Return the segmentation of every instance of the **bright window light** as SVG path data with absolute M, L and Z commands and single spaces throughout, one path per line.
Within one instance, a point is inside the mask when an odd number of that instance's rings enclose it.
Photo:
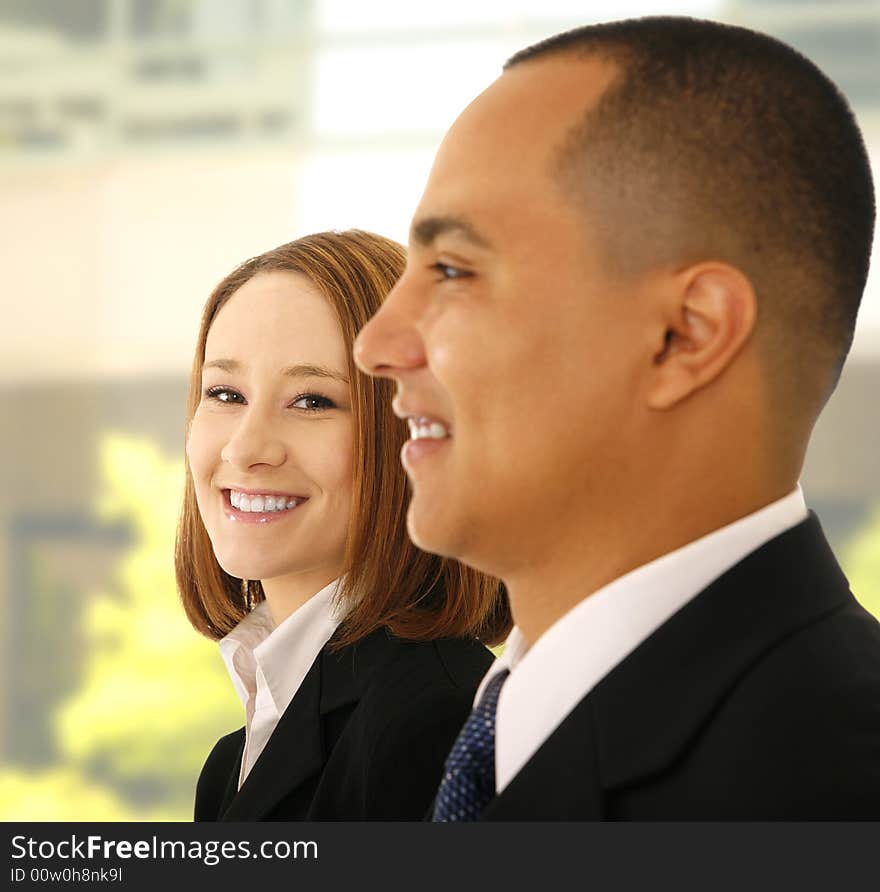
M 329 50 L 320 54 L 317 68 L 314 124 L 317 137 L 427 132 L 436 133 L 445 130 L 469 102 L 500 74 L 503 63 L 510 53 L 508 47 L 500 40 Z
M 349 0 L 319 0 L 317 15 L 318 29 L 333 32 L 376 30 L 401 30 L 431 27 L 470 27 L 482 25 L 516 25 L 561 20 L 574 24 L 586 24 L 597 21 L 658 14 L 675 14 L 705 17 L 717 17 L 723 4 L 717 0 L 681 0 L 673 3 L 651 2 L 647 0 L 619 0 L 615 2 L 578 2 L 574 0 L 543 0 L 539 4 L 529 0 L 445 0 L 441 3 L 417 3 L 410 0 L 373 0 L 363 3 L 354 3 Z
M 292 230 L 298 234 L 329 229 L 361 228 L 371 230 L 406 243 L 410 220 L 424 188 L 436 147 L 432 145 L 423 149 L 408 151 L 402 150 L 325 152 L 313 155 L 305 161 L 297 201 L 297 218 L 292 221 Z

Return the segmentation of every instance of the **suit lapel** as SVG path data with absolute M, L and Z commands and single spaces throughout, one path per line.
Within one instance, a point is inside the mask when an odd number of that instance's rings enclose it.
M 222 820 L 227 821 L 250 821 L 263 819 L 280 800 L 323 769 L 335 741 L 324 739 L 324 718 L 333 712 L 358 702 L 375 667 L 396 654 L 398 642 L 390 637 L 384 629 L 380 629 L 350 647 L 336 648 L 329 642 L 317 657 L 242 786 L 236 793 L 244 741 L 228 787 Z
M 540 821 L 597 820 L 602 817 L 602 795 L 598 778 L 593 714 L 588 703 L 572 711 L 498 796 L 490 802 L 480 820 L 527 820 Z M 576 746 L 571 746 L 571 741 L 578 741 Z
M 320 653 L 284 713 L 242 786 L 223 815 L 223 821 L 246 821 L 261 820 L 285 795 L 321 770 L 325 760 L 323 747 L 320 708 L 321 676 L 322 659 Z M 232 784 L 237 784 L 238 773 L 232 779 Z
M 222 816 L 238 792 L 238 781 L 240 774 L 242 760 L 245 741 L 245 732 L 242 728 L 239 734 L 240 738 L 238 748 L 237 755 L 234 761 L 233 769 L 229 776 L 218 813 Z
M 716 580 L 666 622 L 607 675 L 572 711 L 501 794 L 489 805 L 486 819 L 553 819 L 601 817 L 602 795 L 666 769 L 687 747 L 743 675 L 782 639 L 851 601 L 848 585 L 822 532 L 817 518 L 812 513 L 807 520 L 765 544 Z

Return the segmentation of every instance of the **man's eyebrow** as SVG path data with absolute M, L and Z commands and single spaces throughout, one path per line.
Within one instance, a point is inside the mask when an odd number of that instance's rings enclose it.
M 335 380 L 346 385 L 350 383 L 348 377 L 344 374 L 321 365 L 313 364 L 298 364 L 282 369 L 281 374 L 286 377 L 309 377 L 326 378 Z M 228 373 L 240 372 L 244 367 L 238 360 L 222 358 L 204 362 L 203 369 L 216 368 Z
M 440 235 L 451 233 L 458 235 L 480 248 L 491 249 L 491 243 L 474 228 L 469 222 L 462 218 L 453 216 L 433 216 L 423 218 L 413 223 L 410 234 L 413 242 L 423 247 L 429 247 Z

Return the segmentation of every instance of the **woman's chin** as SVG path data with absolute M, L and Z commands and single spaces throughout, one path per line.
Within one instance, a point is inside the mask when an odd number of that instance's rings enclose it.
M 254 562 L 252 558 L 250 560 L 230 558 L 223 559 L 215 554 L 218 562 L 223 571 L 229 575 L 236 578 L 251 580 L 260 580 L 264 578 L 269 578 L 273 575 L 265 565 Z

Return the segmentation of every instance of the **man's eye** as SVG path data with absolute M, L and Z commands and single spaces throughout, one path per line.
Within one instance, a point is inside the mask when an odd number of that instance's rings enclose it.
M 302 409 L 309 412 L 317 412 L 328 409 L 335 408 L 335 403 L 328 398 L 322 395 L 313 393 L 299 395 L 295 400 L 292 405 L 296 408 Z
M 244 398 L 236 391 L 226 387 L 219 386 L 215 386 L 207 389 L 204 394 L 207 399 L 211 399 L 221 403 L 235 403 L 244 404 Z
M 472 273 L 454 266 L 440 262 L 431 265 L 431 269 L 437 273 L 439 280 L 449 280 L 470 277 Z

